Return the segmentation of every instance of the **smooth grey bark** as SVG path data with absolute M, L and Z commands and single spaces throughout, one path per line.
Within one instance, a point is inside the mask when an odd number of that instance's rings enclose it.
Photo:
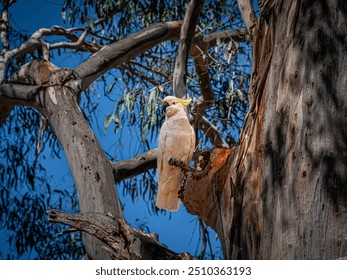
M 119 182 L 125 179 L 133 177 L 138 175 L 148 170 L 153 169 L 157 167 L 157 148 L 150 150 L 139 155 L 131 159 L 122 161 L 112 162 L 112 165 L 116 182 Z
M 121 206 L 115 189 L 115 185 L 112 168 L 93 132 L 87 123 L 77 101 L 80 91 L 80 81 L 76 75 L 69 69 L 61 69 L 53 67 L 50 77 L 46 84 L 45 91 L 38 92 L 40 102 L 37 106 L 49 121 L 56 136 L 64 149 L 75 184 L 78 194 L 80 212 L 87 212 L 110 213 L 115 217 L 119 219 L 123 218 Z M 108 254 L 102 247 L 99 240 L 86 234 L 84 238 L 86 250 L 89 258 L 96 259 L 100 258 L 103 259 L 108 258 Z
M 109 45 L 105 46 L 99 51 L 93 55 L 87 60 L 76 68 L 76 73 L 82 78 L 82 91 L 89 87 L 89 85 L 104 73 L 112 68 L 114 68 L 130 60 L 141 53 L 155 46 L 159 43 L 168 40 L 176 39 L 179 37 L 179 33 L 181 29 L 181 22 L 176 21 L 176 22 L 157 23 L 145 28 L 138 32 L 129 36 L 124 39 Z

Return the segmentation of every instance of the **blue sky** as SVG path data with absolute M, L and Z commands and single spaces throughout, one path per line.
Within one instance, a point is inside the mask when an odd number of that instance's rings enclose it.
M 126 219 L 132 226 L 136 227 L 145 222 L 150 231 L 158 233 L 160 241 L 174 251 L 179 252 L 189 252 L 195 256 L 198 247 L 200 236 L 200 229 L 197 220 L 197 216 L 193 216 L 188 213 L 183 205 L 178 212 L 168 215 L 152 215 L 148 209 L 148 202 L 144 201 L 141 197 L 136 201 L 132 202 L 131 198 L 122 196 L 122 191 L 119 190 L 120 199 L 125 206 L 124 211 Z M 50 27 L 54 25 L 68 26 L 63 23 L 61 16 L 61 6 L 63 1 L 53 0 L 19 0 L 14 5 L 11 10 L 15 25 L 15 27 L 26 31 L 27 35 L 31 35 L 36 30 L 43 27 Z M 130 158 L 136 155 L 138 151 L 130 140 L 134 138 L 133 131 L 124 128 L 122 135 L 123 139 L 116 139 L 120 137 L 114 134 L 113 129 L 109 129 L 104 133 L 97 129 L 97 125 L 102 126 L 106 116 L 112 113 L 114 106 L 107 98 L 104 98 L 100 88 L 100 93 L 92 97 L 98 100 L 99 106 L 96 112 L 98 119 L 98 124 L 93 123 L 92 126 L 95 133 L 105 151 L 112 151 L 119 154 L 117 158 L 125 159 Z M 56 186 L 72 186 L 72 178 L 64 155 L 61 159 L 47 160 L 43 164 L 46 166 L 48 173 L 54 175 L 56 182 Z M 62 57 L 57 57 L 52 62 L 58 66 L 63 67 L 75 67 L 80 61 L 73 56 L 63 54 Z M 215 234 L 210 228 L 211 236 L 211 241 L 215 249 L 214 252 L 220 255 L 220 246 L 219 241 L 215 239 Z M 123 146 L 115 146 L 115 143 L 120 140 Z M 156 146 L 155 142 L 150 144 L 152 149 Z

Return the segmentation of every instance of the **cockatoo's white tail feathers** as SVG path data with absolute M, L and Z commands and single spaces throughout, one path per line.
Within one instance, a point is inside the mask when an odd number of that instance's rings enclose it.
M 180 206 L 180 201 L 178 197 L 178 191 L 181 185 L 182 175 L 180 171 L 176 168 L 172 167 L 167 168 L 172 170 L 169 172 L 167 177 L 162 178 L 161 177 L 159 181 L 160 185 L 157 196 L 156 205 L 158 208 L 165 209 L 171 211 L 177 211 Z
M 178 197 L 177 191 L 172 191 L 166 194 L 165 194 L 158 192 L 156 203 L 156 205 L 158 208 L 168 210 L 172 212 L 178 211 L 180 207 L 181 202 Z

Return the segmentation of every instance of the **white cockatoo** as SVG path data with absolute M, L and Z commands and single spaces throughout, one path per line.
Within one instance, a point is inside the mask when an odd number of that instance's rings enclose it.
M 188 106 L 192 99 L 183 100 L 173 96 L 166 96 L 163 101 L 166 119 L 161 128 L 159 137 L 157 161 L 159 188 L 157 193 L 156 206 L 159 208 L 168 210 L 173 212 L 178 210 L 181 202 L 178 196 L 178 192 L 181 186 L 183 178 L 183 174 L 180 169 L 169 164 L 169 159 L 174 158 L 178 160 L 182 160 L 185 164 L 189 166 L 195 147 L 195 135 L 194 130 L 190 124 L 184 107 Z

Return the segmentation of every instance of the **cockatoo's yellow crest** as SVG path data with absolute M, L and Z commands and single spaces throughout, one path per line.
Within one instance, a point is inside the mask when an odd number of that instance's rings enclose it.
M 191 98 L 184 100 L 176 97 L 176 100 L 184 107 L 188 106 L 191 102 L 192 100 Z

